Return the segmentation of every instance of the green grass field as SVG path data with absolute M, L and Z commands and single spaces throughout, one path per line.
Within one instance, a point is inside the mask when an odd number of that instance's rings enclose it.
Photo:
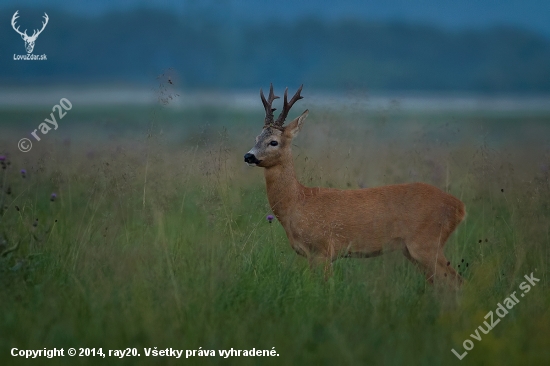
M 17 151 L 17 143 L 49 115 L 49 109 L 0 110 L 0 155 L 6 155 L 10 164 L 0 171 L 0 203 L 0 365 L 83 364 L 136 365 L 147 364 L 324 365 L 547 365 L 550 361 L 550 271 L 550 115 L 502 113 L 408 113 L 392 109 L 373 112 L 312 110 L 293 149 L 298 178 L 306 185 L 350 189 L 416 181 L 428 182 L 461 198 L 466 204 L 467 218 L 449 240 L 444 253 L 468 281 L 459 292 L 427 286 L 422 274 L 400 254 L 394 253 L 371 259 L 342 259 L 335 263 L 333 277 L 324 282 L 322 271 L 311 271 L 305 259 L 294 254 L 278 221 L 270 224 L 264 219 L 270 213 L 261 169 L 247 167 L 241 160 L 262 128 L 263 114 L 236 110 L 140 108 L 75 108 L 27 154 Z M 68 348 L 137 349 L 141 357 L 68 357 L 30 360 L 9 355 L 13 347 L 20 349 Z M 469 337 L 514 290 L 520 300 L 495 327 L 478 341 Z M 216 356 L 197 356 L 189 358 L 145 357 L 144 348 L 216 351 Z M 279 357 L 218 357 L 218 350 L 271 350 L 274 346 Z M 540 280 L 524 297 L 519 297 L 521 282 L 531 273 Z M 460 362 L 451 349 L 463 354 L 466 338 L 475 346 Z

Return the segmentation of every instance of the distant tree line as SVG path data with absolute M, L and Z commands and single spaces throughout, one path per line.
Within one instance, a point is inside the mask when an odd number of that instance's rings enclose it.
M 36 41 L 34 54 L 47 54 L 47 61 L 14 61 L 13 54 L 26 54 L 22 39 L 10 26 L 13 9 L 3 9 L 0 15 L 1 32 L 0 37 L 0 82 L 4 85 L 29 85 L 73 83 L 109 83 L 150 84 L 161 71 L 170 67 L 177 71 L 179 84 L 188 89 L 221 88 L 257 88 L 273 82 L 279 85 L 295 86 L 301 82 L 318 89 L 362 89 L 374 91 L 445 91 L 541 93 L 550 92 L 550 40 L 540 35 L 516 28 L 499 28 L 454 32 L 434 27 L 415 24 L 350 21 L 327 22 L 317 19 L 305 19 L 295 22 L 273 21 L 266 24 L 240 22 L 218 16 L 177 16 L 167 12 L 148 10 L 111 13 L 97 17 L 83 17 L 57 11 L 49 11 L 49 24 Z M 21 17 L 18 21 L 39 26 L 41 19 L 23 19 L 24 10 L 20 10 Z

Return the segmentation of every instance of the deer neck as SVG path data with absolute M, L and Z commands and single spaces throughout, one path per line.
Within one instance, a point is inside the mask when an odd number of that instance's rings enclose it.
M 301 191 L 303 187 L 298 181 L 296 177 L 292 159 L 288 162 L 264 169 L 264 174 L 266 181 L 266 187 L 269 204 L 273 212 L 277 217 L 284 225 L 285 219 L 291 211 L 299 197 Z

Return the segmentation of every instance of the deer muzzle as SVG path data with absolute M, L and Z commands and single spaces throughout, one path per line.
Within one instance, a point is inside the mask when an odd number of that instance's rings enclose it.
M 244 161 L 248 164 L 252 164 L 256 165 L 261 162 L 258 160 L 254 154 L 250 153 L 246 153 L 244 156 Z

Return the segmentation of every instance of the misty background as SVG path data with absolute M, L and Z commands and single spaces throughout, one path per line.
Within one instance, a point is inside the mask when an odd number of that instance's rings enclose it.
M 547 95 L 550 91 L 550 2 L 540 0 L 522 1 L 401 1 L 292 1 L 262 2 L 249 0 L 187 1 L 144 1 L 102 0 L 91 2 L 50 0 L 22 1 L 4 0 L 0 10 L 0 46 L 2 61 L 0 80 L 5 102 L 13 89 L 59 85 L 83 88 L 111 86 L 128 90 L 154 85 L 157 76 L 170 67 L 173 81 L 181 91 L 254 91 L 256 96 L 259 87 L 268 88 L 270 82 L 277 86 L 294 88 L 303 83 L 307 90 L 335 93 L 350 91 L 375 94 L 394 93 L 461 93 L 471 95 Z M 49 15 L 49 23 L 36 42 L 34 54 L 47 54 L 47 61 L 15 61 L 12 56 L 26 54 L 22 39 L 11 27 L 11 18 L 17 9 L 21 17 L 16 21 L 22 30 L 40 29 L 44 11 Z

